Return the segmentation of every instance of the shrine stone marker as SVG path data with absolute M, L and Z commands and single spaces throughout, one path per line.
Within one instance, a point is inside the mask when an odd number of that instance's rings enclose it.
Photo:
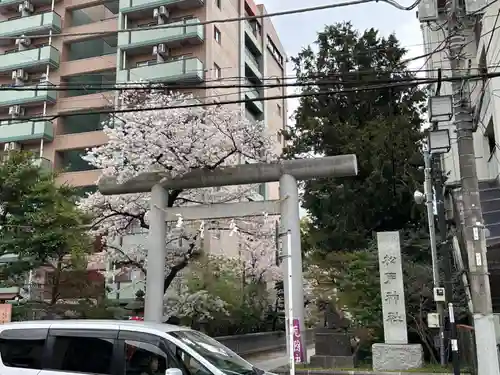
M 399 232 L 377 232 L 377 238 L 381 293 L 383 315 L 384 337 L 385 343 L 372 344 L 373 369 L 379 371 L 402 371 L 422 367 L 423 361 L 423 350 L 421 344 L 408 344 L 408 340 L 402 264 Z

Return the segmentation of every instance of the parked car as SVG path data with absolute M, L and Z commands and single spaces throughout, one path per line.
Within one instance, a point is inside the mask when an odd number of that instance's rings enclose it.
M 263 375 L 264 371 L 260 370 L 214 339 L 200 332 L 182 326 L 135 321 L 56 320 L 58 321 L 35 321 L 11 323 L 0 325 L 0 375 L 59 375 L 63 374 L 138 375 Z

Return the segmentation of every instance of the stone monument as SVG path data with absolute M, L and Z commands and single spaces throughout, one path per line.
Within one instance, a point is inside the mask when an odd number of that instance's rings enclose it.
M 352 348 L 350 335 L 348 331 L 350 324 L 349 320 L 344 317 L 343 313 L 330 303 L 326 303 L 325 312 L 324 327 L 315 329 L 315 355 L 310 357 L 310 367 L 329 368 L 353 368 L 355 365 L 355 360 Z
M 378 254 L 383 315 L 384 335 L 385 343 L 372 344 L 372 352 L 373 370 L 378 371 L 401 371 L 423 367 L 423 350 L 421 344 L 408 344 L 405 302 L 399 232 L 377 232 Z

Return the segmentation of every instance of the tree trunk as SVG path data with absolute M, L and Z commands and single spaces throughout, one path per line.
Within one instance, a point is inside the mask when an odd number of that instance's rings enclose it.
M 164 280 L 164 292 L 165 294 L 167 290 L 179 272 L 183 270 L 188 264 L 188 260 L 185 260 L 171 268 L 170 273 L 168 274 Z
M 51 293 L 50 306 L 54 306 L 59 298 L 60 290 L 61 275 L 62 271 L 62 260 L 60 257 L 57 261 L 56 266 L 53 273 L 51 289 Z

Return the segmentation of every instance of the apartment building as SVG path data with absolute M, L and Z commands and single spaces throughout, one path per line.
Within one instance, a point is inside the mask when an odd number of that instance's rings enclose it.
M 200 21 L 228 19 L 267 13 L 264 6 L 254 4 L 252 0 L 26 0 L 1 0 L 0 8 L 0 85 L 5 86 L 25 86 L 33 89 L 18 91 L 0 91 L 0 139 L 1 147 L 32 150 L 38 154 L 44 165 L 65 171 L 59 180 L 80 187 L 82 192 L 94 190 L 99 173 L 80 158 L 85 149 L 105 143 L 107 138 L 101 130 L 101 124 L 106 115 L 80 113 L 112 107 L 115 93 L 108 88 L 116 83 L 144 80 L 158 82 L 196 84 L 192 92 L 202 100 L 254 99 L 285 94 L 285 88 L 247 88 L 209 89 L 209 85 L 280 83 L 285 75 L 285 54 L 272 24 L 269 19 L 198 25 Z M 241 104 L 241 109 L 252 119 L 263 120 L 276 137 L 278 151 L 282 143 L 280 132 L 286 121 L 286 104 L 284 100 L 254 101 Z M 16 121 L 17 116 L 59 115 L 55 120 L 43 122 Z M 260 188 L 260 194 L 275 198 L 278 194 L 277 183 Z M 151 29 L 157 24 L 179 27 Z M 55 90 L 62 85 L 65 90 Z M 95 86 L 107 86 L 100 90 Z
M 231 19 L 266 14 L 265 7 L 249 0 L 0 0 L 0 86 L 26 86 L 22 91 L 0 91 L 0 148 L 5 149 L 25 149 L 35 152 L 45 167 L 65 171 L 59 176 L 60 181 L 79 187 L 82 193 L 96 191 L 95 183 L 101 173 L 80 158 L 87 148 L 104 144 L 107 140 L 100 126 L 107 116 L 91 112 L 113 107 L 115 93 L 110 88 L 116 83 L 141 80 L 196 85 L 192 92 L 203 101 L 256 99 L 260 97 L 285 95 L 285 87 L 261 88 L 259 84 L 284 82 L 286 57 L 274 27 L 268 18 L 200 25 L 202 21 Z M 287 109 L 285 99 L 247 102 L 238 105 L 248 118 L 265 121 L 266 126 L 276 138 L 276 149 L 279 153 L 282 147 L 281 130 L 285 127 Z M 275 199 L 279 197 L 278 183 L 261 185 L 254 199 Z M 15 118 L 41 115 L 58 116 L 50 121 L 22 121 Z M 234 85 L 238 83 L 257 86 L 253 88 L 206 88 L 211 85 Z M 207 245 L 213 249 L 227 245 L 228 238 L 217 238 Z M 131 284 L 136 277 L 126 277 L 122 282 Z M 166 24 L 179 27 L 160 28 Z M 132 297 L 135 287 L 128 292 Z M 131 241 L 145 240 L 137 237 Z
M 496 286 L 500 281 L 500 189 L 499 181 L 500 165 L 500 82 L 499 78 L 469 80 L 464 83 L 468 89 L 475 129 L 474 142 L 477 173 L 479 181 L 481 204 L 483 212 L 484 223 L 487 229 L 488 262 L 494 310 L 500 313 L 500 289 Z M 500 3 L 492 2 L 484 10 L 484 14 L 476 19 L 462 20 L 462 25 L 469 25 L 461 34 L 465 46 L 462 51 L 469 61 L 469 68 L 465 74 L 472 75 L 498 72 L 500 68 L 500 35 L 497 20 L 500 9 Z M 441 68 L 443 77 L 451 76 L 445 41 L 448 32 L 446 26 L 445 1 L 423 0 L 419 7 L 418 18 L 422 21 L 421 26 L 426 55 L 442 48 L 441 52 L 433 53 L 426 62 L 427 77 L 437 78 L 437 69 Z M 447 176 L 447 183 L 449 190 L 461 185 L 456 131 L 453 121 L 440 123 L 438 127 L 450 130 L 451 151 L 442 156 L 442 166 Z M 485 4 L 465 1 L 467 12 L 472 13 L 482 8 Z M 452 95 L 451 82 L 442 82 L 440 95 Z M 457 216 L 460 205 L 461 196 L 455 196 L 453 207 Z M 436 85 L 431 85 L 429 94 L 434 95 Z M 437 18 L 433 9 L 436 4 L 438 12 Z M 455 224 L 460 228 L 460 217 Z

